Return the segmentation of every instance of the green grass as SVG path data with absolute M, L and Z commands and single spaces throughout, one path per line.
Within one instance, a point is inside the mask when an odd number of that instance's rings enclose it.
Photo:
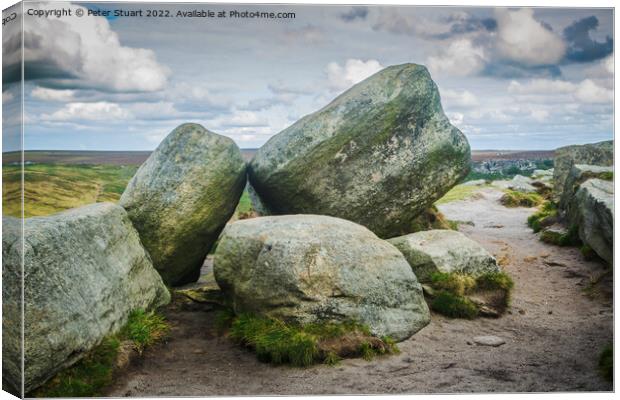
M 557 206 L 554 202 L 550 201 L 545 201 L 537 212 L 528 217 L 527 222 L 529 227 L 536 233 L 540 231 L 544 227 L 552 224 L 555 220 L 557 216 Z
M 218 314 L 219 325 L 229 325 L 229 335 L 233 340 L 254 350 L 259 360 L 276 364 L 290 364 L 294 366 L 303 367 L 318 363 L 333 365 L 339 362 L 342 357 L 357 357 L 371 358 L 377 355 L 393 353 L 398 351 L 393 341 L 388 338 L 379 339 L 372 336 L 366 327 L 355 322 L 310 324 L 302 326 L 293 324 L 288 324 L 280 320 L 244 313 L 234 316 L 228 311 L 223 311 Z
M 579 237 L 578 232 L 578 227 L 575 225 L 571 225 L 566 233 L 561 233 L 553 231 L 547 230 L 543 230 L 540 236 L 540 240 L 547 243 L 563 247 L 570 246 L 580 246 L 582 243 Z
M 26 217 L 50 215 L 64 210 L 92 203 L 109 201 L 114 202 L 118 201 L 128 182 L 137 170 L 137 165 L 104 165 L 33 164 L 24 166 L 24 213 Z M 19 217 L 21 210 L 20 195 L 21 179 L 21 170 L 19 166 L 3 165 L 3 206 L 5 215 Z
M 448 203 L 456 201 L 468 199 L 474 196 L 476 192 L 481 188 L 477 186 L 460 185 L 456 185 L 441 198 L 435 202 L 435 205 L 439 205 Z
M 84 164 L 66 164 L 39 163 L 24 166 L 24 217 L 44 216 L 89 204 L 100 202 L 118 202 L 127 184 L 138 169 L 138 165 Z M 13 165 L 3 165 L 3 213 L 8 216 L 21 217 L 21 170 L 19 166 Z M 244 190 L 235 213 L 239 219 L 247 218 L 253 216 L 253 210 L 249 194 Z
M 139 309 L 132 312 L 127 323 L 120 332 L 120 337 L 133 342 L 135 350 L 141 354 L 144 349 L 158 342 L 167 336 L 169 329 L 164 317 L 152 311 L 149 312 Z
M 432 287 L 438 290 L 442 290 L 450 292 L 459 296 L 463 296 L 473 290 L 476 285 L 476 280 L 472 277 L 468 275 L 457 273 L 452 273 L 434 272 L 430 278 Z
M 155 312 L 146 312 L 142 310 L 135 310 L 130 315 L 126 324 L 118 333 L 104 338 L 101 343 L 91 350 L 86 356 L 70 367 L 60 372 L 32 394 L 33 397 L 91 397 L 100 396 L 102 389 L 111 384 L 116 364 L 119 356 L 121 343 L 129 340 L 135 350 L 140 353 L 146 348 L 165 338 L 168 333 L 169 328 L 163 317 Z
M 447 291 L 440 291 L 432 300 L 430 306 L 432 310 L 439 313 L 452 318 L 459 318 L 472 319 L 478 316 L 479 310 L 477 305 L 467 298 Z
M 432 206 L 414 219 L 411 223 L 411 232 L 416 232 L 437 229 L 454 230 L 458 230 L 458 222 L 448 220 L 435 206 Z
M 500 202 L 507 207 L 534 207 L 539 205 L 543 203 L 544 199 L 540 194 L 536 193 L 524 193 L 511 190 L 507 190 L 504 195 L 500 198 Z
M 477 304 L 470 300 L 469 296 L 474 295 L 481 296 L 485 299 L 484 303 L 493 308 L 499 313 L 503 313 L 510 302 L 510 295 L 515 283 L 506 272 L 491 272 L 480 275 L 476 278 L 462 273 L 449 273 L 437 272 L 432 274 L 430 283 L 431 287 L 437 291 L 432 297 L 430 303 L 431 310 L 452 318 L 460 318 L 473 319 L 479 315 L 480 308 Z
M 599 357 L 599 370 L 601 374 L 605 379 L 609 381 L 613 381 L 613 345 L 609 345 L 605 346 L 601 353 Z
M 584 244 L 580 247 L 580 251 L 585 260 L 594 260 L 598 258 L 598 256 L 594 250 L 588 245 Z
M 512 279 L 509 275 L 504 272 L 489 272 L 482 275 L 476 278 L 476 288 L 482 290 L 503 290 L 509 292 L 514 288 L 514 283 Z
M 613 172 L 609 171 L 605 172 L 603 172 L 598 174 L 597 177 L 600 179 L 604 180 L 613 181 Z

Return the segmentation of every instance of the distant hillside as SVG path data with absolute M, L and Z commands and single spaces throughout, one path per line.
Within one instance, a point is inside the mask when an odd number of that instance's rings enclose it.
M 79 164 L 129 165 L 139 165 L 143 163 L 150 154 L 150 151 L 70 151 L 39 150 L 35 151 L 25 151 L 25 162 L 40 163 Z M 554 151 L 513 151 L 491 150 L 474 150 L 472 153 L 472 161 L 477 162 L 489 160 L 515 160 L 519 159 L 534 160 L 552 159 Z M 14 163 L 19 161 L 19 152 L 8 152 L 3 154 L 3 163 Z M 248 161 L 254 156 L 258 149 L 240 149 L 245 160 Z

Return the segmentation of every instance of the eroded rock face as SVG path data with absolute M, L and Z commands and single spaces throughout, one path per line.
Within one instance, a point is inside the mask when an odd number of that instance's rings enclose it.
M 397 340 L 404 340 L 428 324 L 430 315 L 419 283 L 403 256 L 394 246 L 378 238 L 369 230 L 352 222 L 327 216 L 307 215 L 290 215 L 275 217 L 262 217 L 238 221 L 228 225 L 223 233 L 215 254 L 214 271 L 218 283 L 222 290 L 233 301 L 235 312 L 249 312 L 303 324 L 318 322 L 336 322 L 353 319 L 368 326 L 373 334 L 380 337 L 388 335 Z
M 139 169 L 128 185 L 120 200 L 120 204 L 126 209 L 157 269 L 167 284 L 178 285 L 197 280 L 203 260 L 218 237 L 221 231 L 234 212 L 246 182 L 245 164 L 240 151 L 231 139 L 211 132 L 197 124 L 183 124 L 170 133 Z
M 120 329 L 125 323 L 131 311 L 138 309 L 151 309 L 170 302 L 170 295 L 141 244 L 137 233 L 123 208 L 110 203 L 98 203 L 45 217 L 27 218 L 24 225 L 24 282 L 25 336 L 24 344 L 25 366 L 24 380 L 26 393 L 36 388 L 62 369 L 76 362 L 89 350 L 99 343 L 103 337 Z M 21 318 L 20 296 L 13 292 L 20 286 L 22 252 L 19 235 L 20 219 L 4 218 L 2 224 L 15 227 L 4 231 L 3 240 L 3 327 L 10 327 L 5 336 L 3 364 L 4 379 L 19 388 L 21 372 L 14 367 L 20 365 L 19 337 L 14 337 Z
M 460 232 L 448 230 L 428 230 L 390 239 L 388 241 L 400 250 L 421 282 L 428 282 L 432 274 L 436 272 L 450 273 L 455 272 L 466 274 L 476 277 L 489 272 L 500 272 L 494 257 L 478 243 L 468 238 Z
M 614 193 L 613 182 L 599 179 L 589 179 L 580 185 L 578 190 L 572 198 L 568 213 L 568 217 L 571 224 L 576 225 L 579 229 L 579 236 L 582 241 L 589 246 L 604 260 L 611 265 L 613 264 L 613 231 L 614 209 Z
M 580 184 L 591 178 L 612 177 L 613 171 L 613 167 L 607 167 L 579 164 L 573 165 L 566 179 L 559 204 L 560 209 L 565 210 L 569 208 L 572 199 L 578 189 Z
M 604 141 L 604 142 L 582 145 L 577 145 L 562 147 L 555 150 L 554 165 L 554 193 L 558 200 L 561 198 L 566 182 L 566 180 L 573 165 L 578 164 L 584 164 L 602 166 L 613 166 L 613 141 Z
M 249 180 L 266 207 L 274 214 L 319 214 L 339 217 L 364 225 L 381 237 L 391 237 L 411 232 L 411 222 L 465 176 L 470 169 L 470 147 L 464 135 L 448 121 L 442 110 L 439 93 L 426 68 L 416 64 L 404 64 L 386 68 L 351 88 L 322 109 L 305 117 L 270 139 L 257 153 L 249 166 Z

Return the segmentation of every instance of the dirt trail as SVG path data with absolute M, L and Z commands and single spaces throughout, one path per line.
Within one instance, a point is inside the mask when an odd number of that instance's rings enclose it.
M 482 189 L 480 198 L 446 204 L 438 207 L 450 220 L 471 221 L 473 225 L 461 225 L 460 230 L 506 262 L 505 268 L 515 279 L 515 289 L 509 313 L 499 319 L 453 320 L 434 314 L 431 324 L 410 339 L 399 344 L 401 355 L 378 358 L 370 362 L 359 359 L 345 360 L 336 367 L 318 366 L 305 369 L 264 364 L 257 361 L 254 355 L 217 335 L 214 325 L 214 312 L 198 305 L 192 310 L 167 310 L 168 317 L 173 325 L 172 340 L 146 352 L 143 357 L 120 376 L 107 394 L 111 396 L 185 396 L 297 394 L 413 393 L 547 391 L 611 391 L 612 384 L 602 379 L 597 372 L 598 356 L 604 345 L 612 341 L 613 320 L 610 273 L 600 280 L 592 297 L 585 294 L 591 279 L 603 274 L 605 268 L 600 263 L 584 261 L 578 249 L 557 247 L 541 243 L 524 222 L 533 209 L 503 207 L 497 202 L 502 193 L 494 189 Z M 498 348 L 473 344 L 472 338 L 480 335 L 497 335 L 507 342 Z

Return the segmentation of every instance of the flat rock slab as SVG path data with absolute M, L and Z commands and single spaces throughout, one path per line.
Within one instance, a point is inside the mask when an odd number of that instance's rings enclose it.
M 485 346 L 498 347 L 506 343 L 507 342 L 503 339 L 497 336 L 487 335 L 483 336 L 477 336 L 473 338 L 474 343 L 479 344 L 477 345 Z

